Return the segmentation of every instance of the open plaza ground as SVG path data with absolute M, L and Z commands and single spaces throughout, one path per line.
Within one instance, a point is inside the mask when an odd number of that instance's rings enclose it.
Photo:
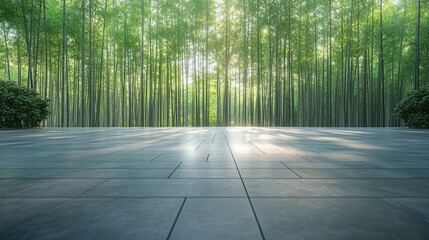
M 219 128 L 53 128 L 0 131 L 0 239 L 246 239 L 429 239 L 429 130 L 394 128 Z

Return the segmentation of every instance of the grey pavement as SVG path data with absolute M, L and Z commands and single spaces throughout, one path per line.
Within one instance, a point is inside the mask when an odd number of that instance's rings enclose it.
M 242 127 L 220 128 L 50 128 L 0 131 L 0 239 L 244 239 L 429 239 L 429 130 L 398 128 L 264 128 Z

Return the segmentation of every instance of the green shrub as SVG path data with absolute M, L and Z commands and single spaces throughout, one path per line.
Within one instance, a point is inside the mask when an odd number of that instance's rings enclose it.
M 49 105 L 49 101 L 40 97 L 36 92 L 24 87 L 20 87 L 14 83 L 9 81 L 0 81 L 0 128 L 26 128 L 37 127 L 41 125 L 42 121 L 46 119 L 49 113 L 48 107 Z
M 429 128 L 429 86 L 420 90 L 415 90 L 407 94 L 405 98 L 396 106 L 395 110 L 395 114 L 398 118 L 402 119 L 407 127 L 414 128 Z

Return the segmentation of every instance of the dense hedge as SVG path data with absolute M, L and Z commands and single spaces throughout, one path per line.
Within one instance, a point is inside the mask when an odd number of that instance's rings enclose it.
M 404 120 L 405 126 L 412 128 L 429 128 L 429 86 L 420 90 L 415 90 L 407 94 L 405 98 L 399 103 L 395 109 L 396 116 L 403 120 Z
M 48 107 L 49 105 L 49 101 L 40 97 L 38 93 L 27 88 L 19 86 L 13 82 L 7 81 L 0 81 L 0 128 L 26 128 L 37 127 L 41 125 L 42 121 L 46 119 L 49 113 Z

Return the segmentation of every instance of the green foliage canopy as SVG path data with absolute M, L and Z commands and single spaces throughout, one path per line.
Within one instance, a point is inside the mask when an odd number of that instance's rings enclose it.
M 39 94 L 34 91 L 24 87 L 20 87 L 13 82 L 7 81 L 0 81 L 0 128 L 26 128 L 37 127 L 41 125 L 42 121 L 46 119 L 49 113 L 48 109 L 49 101 L 40 97 Z
M 46 122 L 47 126 L 200 126 L 299 126 L 362 127 L 401 126 L 401 122 L 393 116 L 395 107 L 409 90 L 429 84 L 429 33 L 429 1 L 423 0 L 177 0 L 0 0 L 0 77 L 10 81 L 16 79 L 19 85 L 26 85 L 52 101 L 49 108 L 52 113 Z
M 405 126 L 413 128 L 429 128 L 429 86 L 420 90 L 415 90 L 408 93 L 404 99 L 399 103 L 395 109 L 396 116 L 405 121 Z

